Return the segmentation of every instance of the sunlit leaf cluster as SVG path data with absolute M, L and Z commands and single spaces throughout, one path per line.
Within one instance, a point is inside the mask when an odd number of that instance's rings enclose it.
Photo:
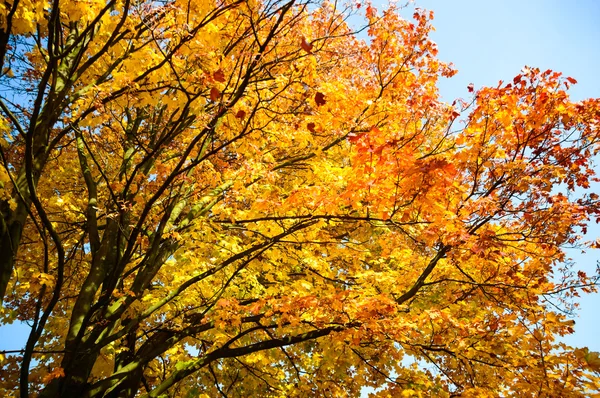
M 0 353 L 0 395 L 55 397 L 258 397 L 359 396 L 364 387 L 374 387 L 373 397 L 448 396 L 586 397 L 600 389 L 598 353 L 565 345 L 561 337 L 575 332 L 570 316 L 579 293 L 595 291 L 598 275 L 577 271 L 565 249 L 599 246 L 582 241 L 588 225 L 600 217 L 599 195 L 587 191 L 596 180 L 593 162 L 600 149 L 600 99 L 571 102 L 567 91 L 576 79 L 526 66 L 517 77 L 496 87 L 468 88 L 469 98 L 446 104 L 439 99 L 438 79 L 452 77 L 457 71 L 437 58 L 437 46 L 429 37 L 434 13 L 392 5 L 379 11 L 369 3 L 260 0 L 171 0 L 41 1 L 15 0 L 0 5 L 0 322 L 28 324 L 31 330 L 25 347 Z

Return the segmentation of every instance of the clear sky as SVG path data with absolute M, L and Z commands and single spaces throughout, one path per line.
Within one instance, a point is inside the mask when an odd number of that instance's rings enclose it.
M 448 97 L 466 95 L 466 85 L 472 82 L 476 86 L 497 84 L 498 80 L 509 80 L 517 74 L 524 65 L 559 71 L 578 80 L 579 84 L 571 90 L 575 98 L 600 97 L 600 0 L 500 0 L 492 1 L 470 0 L 416 0 L 413 5 L 434 11 L 436 31 L 432 36 L 439 46 L 439 57 L 443 60 L 453 62 L 459 70 L 459 74 L 441 85 L 442 94 Z
M 576 79 L 579 83 L 570 90 L 573 99 L 578 100 L 591 97 L 600 97 L 600 0 L 416 0 L 412 6 L 433 10 L 435 14 L 433 39 L 438 45 L 440 59 L 447 62 L 453 62 L 459 73 L 451 79 L 442 80 L 440 87 L 443 98 L 449 102 L 458 97 L 468 97 L 467 85 L 472 82 L 476 89 L 484 85 L 496 86 L 499 80 L 510 81 L 524 65 L 559 71 Z M 584 295 L 580 301 L 581 305 L 576 321 L 575 334 L 565 339 L 568 343 L 575 346 L 586 346 L 595 351 L 600 351 L 600 294 Z M 600 251 L 596 250 L 582 254 L 578 251 L 569 253 L 580 268 L 592 273 L 600 256 Z M 600 237 L 600 226 L 594 225 L 590 229 L 586 238 L 593 239 Z M 595 185 L 594 190 L 600 194 L 600 185 Z M 600 174 L 600 167 L 595 168 Z

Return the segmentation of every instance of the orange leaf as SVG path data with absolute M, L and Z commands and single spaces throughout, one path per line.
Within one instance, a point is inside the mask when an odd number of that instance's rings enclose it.
M 301 46 L 301 48 L 305 51 L 310 54 L 312 54 L 313 45 L 312 44 L 307 42 L 305 37 L 302 37 Z
M 348 141 L 351 141 L 349 142 L 354 143 L 358 141 L 365 133 L 363 132 L 359 133 L 352 133 L 348 134 Z
M 220 69 L 213 73 L 213 79 L 216 81 L 221 82 L 225 82 L 225 76 L 224 72 Z
M 213 87 L 210 91 L 210 97 L 211 101 L 215 102 L 216 101 L 221 97 L 221 93 L 220 92 L 217 88 Z
M 570 82 L 572 84 L 577 84 L 577 80 L 571 77 L 566 77 L 566 80 Z
M 522 75 L 520 74 L 516 76 L 515 76 L 513 80 L 513 83 L 516 84 L 520 82 L 521 80 Z
M 596 372 L 600 372 L 600 353 L 592 351 L 590 351 L 587 347 L 583 347 L 585 348 L 575 350 L 574 353 L 577 357 L 585 362 L 592 370 Z
M 49 383 L 54 379 L 60 378 L 65 376 L 64 369 L 60 367 L 59 367 L 57 368 L 56 368 L 51 372 L 44 376 L 42 381 L 45 385 Z

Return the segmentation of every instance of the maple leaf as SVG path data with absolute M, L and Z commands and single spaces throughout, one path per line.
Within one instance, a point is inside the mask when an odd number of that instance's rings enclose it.
M 363 137 L 366 133 L 362 132 L 364 133 L 350 133 L 347 138 L 349 142 L 354 143 L 358 142 L 359 141 L 361 137 Z
M 306 38 L 304 37 L 301 38 L 301 43 L 300 45 L 303 50 L 309 54 L 312 54 L 313 47 L 314 47 L 312 43 L 307 42 Z
M 582 360 L 594 371 L 600 373 L 600 353 L 591 351 L 586 347 L 584 348 L 575 350 L 574 352 L 576 356 Z
M 218 82 L 225 82 L 226 80 L 226 78 L 224 72 L 220 69 L 213 73 L 213 79 Z
M 321 106 L 326 104 L 325 95 L 319 92 L 318 91 L 315 95 L 314 99 L 317 106 Z
M 45 375 L 42 381 L 43 381 L 44 385 L 49 383 L 53 380 L 58 378 L 65 377 L 65 373 L 64 371 L 61 367 L 57 367 L 51 372 Z
M 213 87 L 210 91 L 210 97 L 211 101 L 215 102 L 221 97 L 221 93 L 220 92 L 217 88 Z
M 474 91 L 474 85 L 475 84 L 471 83 L 467 86 L 468 92 L 473 93 Z
M 577 80 L 571 77 L 566 77 L 566 80 L 572 84 L 577 84 Z

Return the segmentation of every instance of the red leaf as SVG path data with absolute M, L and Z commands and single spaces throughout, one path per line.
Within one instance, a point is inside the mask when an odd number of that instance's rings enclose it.
M 221 97 L 221 93 L 220 92 L 217 88 L 213 87 L 210 91 L 210 97 L 211 101 L 215 102 L 216 101 Z
M 244 119 L 246 115 L 246 112 L 244 110 L 240 110 L 236 113 L 235 117 L 239 119 Z
M 376 155 L 381 155 L 384 149 L 388 146 L 387 144 L 383 144 L 376 148 L 373 152 Z
M 522 75 L 518 74 L 520 75 L 515 76 L 514 80 L 513 78 L 513 83 L 516 84 L 520 82 L 521 80 Z
M 467 86 L 468 92 L 473 93 L 474 91 L 474 85 L 475 84 L 471 83 Z
M 224 72 L 220 69 L 213 73 L 213 79 L 216 81 L 221 82 L 225 82 L 225 76 Z
M 301 48 L 305 51 L 310 54 L 312 53 L 313 46 L 312 44 L 307 42 L 305 37 L 302 37 L 301 46 Z
M 570 82 L 572 84 L 577 84 L 577 80 L 571 77 L 566 77 L 566 80 Z
M 349 133 L 347 139 L 352 143 L 354 143 L 358 141 L 365 133 L 364 132 L 362 133 Z
M 455 110 L 454 110 L 451 115 L 451 119 L 453 120 L 457 118 L 459 115 L 460 117 L 460 113 Z
M 311 122 L 307 124 L 307 128 L 310 132 L 315 133 L 316 133 L 315 128 L 315 123 Z
M 326 102 L 324 94 L 317 92 L 315 95 L 314 99 L 317 106 L 321 106 L 326 104 Z

